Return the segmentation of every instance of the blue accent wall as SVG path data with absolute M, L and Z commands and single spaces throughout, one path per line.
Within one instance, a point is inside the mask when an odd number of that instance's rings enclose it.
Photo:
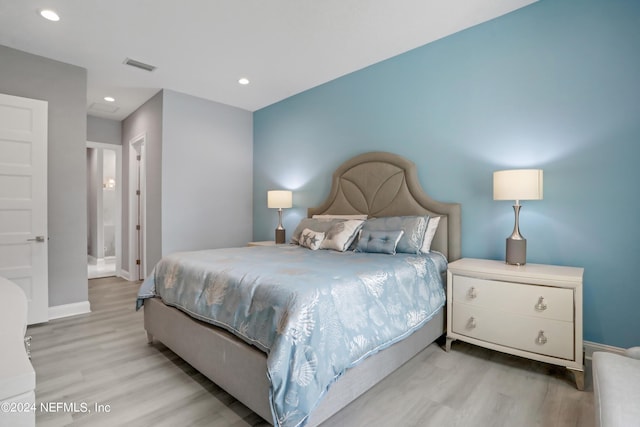
M 544 170 L 544 200 L 523 202 L 520 231 L 528 240 L 528 262 L 584 267 L 584 340 L 620 347 L 640 345 L 640 226 L 640 2 L 629 0 L 543 0 L 525 8 L 374 65 L 289 98 L 254 113 L 254 240 L 272 240 L 278 213 L 265 207 L 268 189 L 293 189 L 295 207 L 284 212 L 284 224 L 289 236 L 308 207 L 320 204 L 328 194 L 332 170 L 352 156 L 369 151 L 391 151 L 415 161 L 422 186 L 434 199 L 462 203 L 463 256 L 504 260 L 505 239 L 513 229 L 512 202 L 492 200 L 492 171 L 507 168 L 540 168 Z

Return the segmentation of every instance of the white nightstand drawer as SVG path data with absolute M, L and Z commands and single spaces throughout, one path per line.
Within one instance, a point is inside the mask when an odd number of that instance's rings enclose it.
M 453 302 L 453 311 L 452 328 L 454 333 L 496 344 L 539 354 L 570 360 L 574 360 L 574 328 L 573 323 L 563 321 L 525 316 L 493 310 L 488 308 Z
M 455 275 L 453 279 L 453 298 L 454 302 L 460 302 L 497 311 L 502 311 L 547 319 L 554 319 L 573 323 L 574 315 L 574 297 L 572 289 L 491 280 Z

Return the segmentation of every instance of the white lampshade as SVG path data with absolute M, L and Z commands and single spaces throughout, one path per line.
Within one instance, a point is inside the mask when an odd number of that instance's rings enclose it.
M 522 169 L 518 170 L 507 170 L 497 171 L 493 173 L 493 200 L 539 200 L 543 199 L 543 170 L 535 169 Z
M 292 208 L 292 192 L 287 190 L 272 190 L 268 192 L 268 208 Z

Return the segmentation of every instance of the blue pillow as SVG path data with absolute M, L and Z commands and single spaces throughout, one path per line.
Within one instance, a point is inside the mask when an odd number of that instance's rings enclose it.
M 401 229 L 396 231 L 362 231 L 355 251 L 357 252 L 380 253 L 396 255 L 396 248 L 404 232 Z
M 383 217 L 366 220 L 362 228 L 363 231 L 395 231 L 400 230 L 404 231 L 402 236 L 396 247 L 396 251 L 400 253 L 420 254 L 429 218 L 429 216 L 395 216 L 393 217 Z

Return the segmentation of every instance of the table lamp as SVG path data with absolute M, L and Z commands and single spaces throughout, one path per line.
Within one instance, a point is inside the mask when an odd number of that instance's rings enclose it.
M 515 200 L 513 207 L 515 215 L 515 225 L 512 233 L 506 240 L 506 263 L 516 265 L 522 265 L 526 264 L 526 239 L 520 234 L 519 227 L 519 213 L 521 206 L 519 202 L 522 200 L 539 200 L 543 199 L 543 170 L 535 169 L 521 169 L 517 170 L 507 170 L 497 171 L 493 173 L 493 200 Z
M 286 242 L 285 230 L 282 224 L 282 208 L 292 208 L 292 192 L 287 190 L 272 190 L 268 192 L 268 208 L 278 208 L 279 222 L 275 232 L 275 244 L 282 244 Z

